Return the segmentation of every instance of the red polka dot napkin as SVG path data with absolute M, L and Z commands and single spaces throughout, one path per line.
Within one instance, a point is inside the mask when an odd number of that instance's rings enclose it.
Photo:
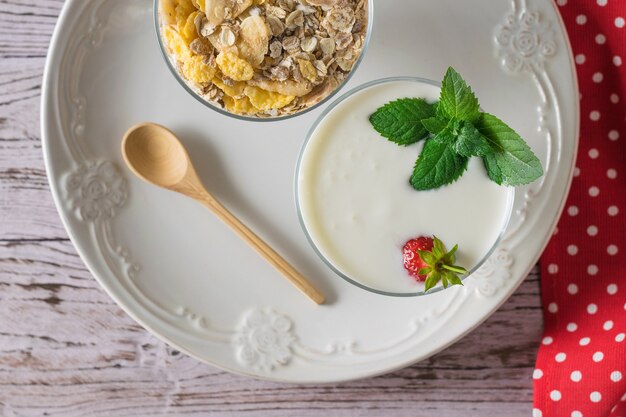
M 572 42 L 579 79 L 581 98 L 581 133 L 579 155 L 571 192 L 557 231 L 542 258 L 542 292 L 545 322 L 545 329 L 533 375 L 535 392 L 533 417 L 626 417 L 626 128 L 624 106 L 626 102 L 626 61 L 626 23 L 626 0 L 556 0 Z

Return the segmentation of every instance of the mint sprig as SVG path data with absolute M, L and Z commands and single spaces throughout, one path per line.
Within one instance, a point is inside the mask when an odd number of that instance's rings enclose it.
M 404 98 L 389 103 L 377 110 L 370 118 L 373 127 L 387 139 L 399 145 L 408 146 L 421 140 L 426 139 L 423 149 L 416 162 L 410 182 L 415 189 L 421 191 L 435 189 L 452 183 L 460 178 L 467 168 L 469 157 L 481 157 L 490 179 L 500 185 L 515 186 L 529 184 L 543 175 L 541 163 L 519 134 L 495 116 L 482 112 L 475 94 L 463 79 L 453 68 L 449 68 L 443 80 L 439 102 L 429 103 L 419 98 Z

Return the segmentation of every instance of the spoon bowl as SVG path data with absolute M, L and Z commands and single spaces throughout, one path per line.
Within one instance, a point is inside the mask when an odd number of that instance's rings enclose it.
M 151 123 L 144 123 L 131 128 L 124 137 L 122 144 L 122 152 L 126 163 L 135 174 L 144 180 L 158 186 L 170 189 L 181 182 L 188 173 L 191 166 L 191 162 L 186 150 L 174 133 L 162 126 Z

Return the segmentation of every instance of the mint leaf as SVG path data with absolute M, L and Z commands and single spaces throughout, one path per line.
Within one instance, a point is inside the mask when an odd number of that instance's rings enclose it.
M 449 120 L 444 119 L 439 117 L 433 117 L 421 120 L 423 125 L 431 134 L 436 135 L 442 131 L 448 126 Z
M 434 189 L 447 185 L 457 180 L 467 168 L 468 162 L 468 158 L 461 156 L 454 152 L 450 143 L 438 143 L 433 140 L 427 140 L 421 153 L 415 165 L 413 174 L 410 181 L 412 186 L 418 191 Z
M 495 153 L 491 153 L 483 156 L 483 162 L 486 169 L 488 175 L 491 180 L 501 186 L 504 180 L 501 169 L 498 163 Z
M 498 118 L 488 113 L 483 113 L 475 124 L 476 128 L 486 139 L 489 143 L 493 153 L 487 154 L 483 158 L 489 177 L 495 182 L 501 185 L 515 186 L 529 184 L 543 175 L 543 169 L 540 162 L 530 148 L 516 132 Z
M 461 155 L 466 157 L 477 156 L 484 156 L 492 152 L 490 144 L 474 126 L 471 122 L 464 122 L 453 145 L 454 151 Z
M 442 113 L 449 118 L 456 118 L 466 121 L 474 121 L 480 116 L 480 108 L 476 97 L 471 89 L 462 78 L 454 69 L 450 67 L 447 72 L 443 80 L 439 104 L 437 110 L 438 113 Z
M 427 103 L 425 99 L 407 98 L 403 98 L 386 104 L 371 115 L 369 119 L 375 130 L 379 132 L 382 136 L 399 145 L 407 146 L 414 143 L 428 136 L 428 132 L 421 122 L 422 119 L 430 118 L 435 115 L 435 110 L 432 104 Z

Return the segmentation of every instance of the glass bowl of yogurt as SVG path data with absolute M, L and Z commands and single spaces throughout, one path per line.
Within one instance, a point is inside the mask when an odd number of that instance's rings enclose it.
M 424 295 L 424 284 L 416 280 L 404 269 L 402 250 L 407 241 L 420 236 L 437 236 L 450 248 L 458 243 L 457 263 L 467 268 L 471 274 L 480 268 L 497 247 L 507 227 L 513 207 L 514 188 L 496 185 L 490 180 L 481 160 L 475 157 L 470 160 L 467 172 L 456 182 L 433 191 L 417 191 L 411 187 L 407 174 L 413 167 L 424 141 L 405 147 L 398 146 L 382 137 L 369 123 L 369 116 L 386 103 L 405 97 L 423 98 L 432 103 L 438 101 L 441 84 L 427 79 L 409 77 L 394 77 L 369 82 L 346 93 L 331 104 L 320 116 L 309 131 L 298 160 L 295 184 L 296 203 L 300 223 L 315 252 L 336 274 L 352 284 L 378 294 L 403 297 Z M 443 289 L 440 284 L 427 294 Z
M 370 39 L 373 22 L 373 0 L 270 0 L 264 1 L 242 0 L 154 0 L 154 19 L 159 47 L 170 71 L 185 90 L 204 105 L 218 112 L 238 119 L 252 121 L 274 121 L 288 119 L 305 113 L 325 103 L 339 91 L 352 76 L 362 61 Z

